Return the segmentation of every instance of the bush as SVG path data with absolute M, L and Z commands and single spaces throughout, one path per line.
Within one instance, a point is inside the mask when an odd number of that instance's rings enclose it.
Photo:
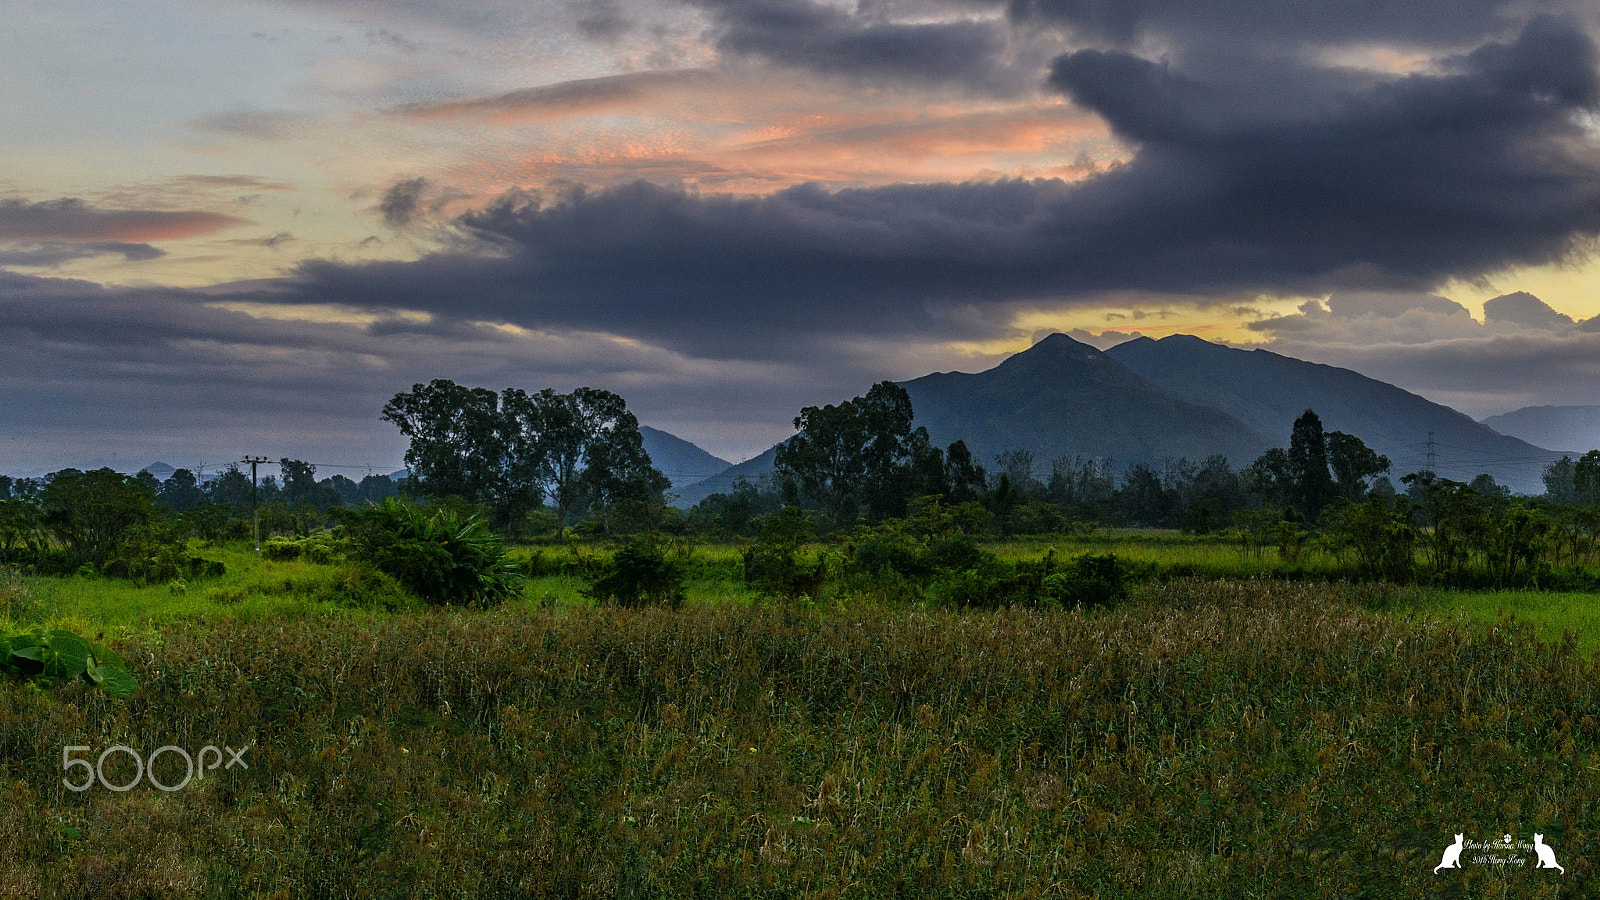
M 799 548 L 811 532 L 804 513 L 798 507 L 787 507 L 765 518 L 758 541 L 743 553 L 744 579 L 747 584 L 765 593 L 783 597 L 816 596 L 825 576 L 825 568 L 822 562 L 802 563 L 799 558 Z
M 657 539 L 645 536 L 636 538 L 617 552 L 610 564 L 603 566 L 599 574 L 584 591 L 585 595 L 599 601 L 614 601 L 625 607 L 634 607 L 646 604 L 664 604 L 676 610 L 685 598 L 684 586 L 685 574 L 682 564 L 668 558 Z
M 125 578 L 146 585 L 166 583 L 178 580 L 186 581 L 219 576 L 225 573 L 225 563 L 189 554 L 186 530 L 180 525 L 152 522 L 134 526 L 126 530 L 110 556 L 98 569 L 98 573 L 106 577 Z
M 1085 554 L 1075 557 L 1068 571 L 1045 576 L 1042 593 L 1049 599 L 1064 605 L 1089 606 L 1105 606 L 1127 598 L 1131 573 L 1128 564 L 1113 554 Z
M 425 601 L 436 604 L 491 604 L 518 594 L 525 576 L 520 568 L 508 558 L 505 546 L 478 515 L 451 508 L 425 508 L 389 497 L 380 505 L 361 510 L 337 509 L 333 511 L 345 527 L 353 559 L 367 563 L 395 579 Z
M 275 536 L 264 541 L 261 550 L 262 556 L 268 560 L 287 561 L 302 558 L 312 563 L 329 564 L 338 561 L 344 554 L 344 547 L 329 532 L 321 531 L 302 538 L 294 538 Z

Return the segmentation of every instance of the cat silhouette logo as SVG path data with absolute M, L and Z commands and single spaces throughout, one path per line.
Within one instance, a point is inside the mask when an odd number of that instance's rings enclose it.
M 1464 846 L 1464 833 L 1459 833 L 1455 835 L 1455 842 L 1445 849 L 1440 864 L 1434 868 L 1433 873 L 1437 875 L 1440 869 L 1449 868 L 1460 868 L 1459 859 Z
M 1564 876 L 1564 867 L 1560 866 L 1556 860 L 1553 848 L 1543 842 L 1544 835 L 1540 833 L 1534 833 L 1534 848 L 1538 857 L 1537 868 L 1549 869 L 1553 868 L 1558 870 Z

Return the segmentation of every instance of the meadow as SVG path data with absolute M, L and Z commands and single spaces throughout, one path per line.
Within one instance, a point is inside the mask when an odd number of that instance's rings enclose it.
M 566 564 L 592 547 L 518 548 L 533 576 L 518 599 L 485 611 L 426 607 L 346 564 L 261 560 L 242 545 L 207 549 L 229 567 L 223 577 L 147 588 L 101 578 L 0 576 L 0 632 L 43 623 L 106 636 L 142 685 L 129 701 L 81 685 L 0 685 L 0 897 L 1046 897 L 1585 897 L 1600 805 L 1600 695 L 1590 594 L 1478 593 L 1317 581 L 1314 557 L 1289 564 L 1211 539 L 1147 533 L 1101 533 L 1063 542 L 1014 541 L 989 548 L 1005 557 L 1104 551 L 1170 566 L 1112 608 L 963 609 L 842 592 L 791 599 L 762 598 L 739 582 L 740 547 L 684 547 L 689 598 L 680 610 L 595 606 Z M 241 766 L 208 771 L 179 790 L 66 788 L 63 747 L 91 761 L 118 744 L 147 757 L 158 748 L 248 747 Z M 1432 872 L 1456 832 L 1477 840 L 1538 832 L 1557 850 L 1566 875 L 1523 864 Z M 106 783 L 121 786 L 137 773 L 121 751 L 103 761 Z M 154 771 L 169 786 L 186 772 L 171 752 Z

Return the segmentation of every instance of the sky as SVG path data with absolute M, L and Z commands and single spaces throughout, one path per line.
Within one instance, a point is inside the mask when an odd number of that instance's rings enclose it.
M 880 380 L 986 368 L 1055 330 L 1104 347 L 1133 335 L 1189 334 L 1352 368 L 1481 417 L 1531 405 L 1600 403 L 1600 5 L 1536 0 L 644 0 L 0 0 L 0 469 L 14 473 L 102 461 L 214 468 L 247 455 L 308 459 L 324 474 L 398 468 L 406 443 L 379 411 L 392 395 L 438 377 L 493 389 L 595 386 L 619 392 L 643 421 L 739 461 L 788 436 L 800 407 L 849 399 Z

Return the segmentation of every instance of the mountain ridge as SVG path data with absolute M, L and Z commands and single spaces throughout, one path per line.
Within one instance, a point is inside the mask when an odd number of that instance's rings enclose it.
M 1374 450 L 1390 458 L 1395 476 L 1426 468 L 1431 437 L 1435 471 L 1444 477 L 1465 481 L 1484 471 L 1521 493 L 1542 492 L 1541 470 L 1557 453 L 1494 430 L 1456 410 L 1352 370 L 1285 356 L 1263 348 L 1247 350 L 1216 344 L 1191 335 L 1176 335 L 1160 339 L 1140 338 L 1112 347 L 1107 353 L 1176 397 L 1212 404 L 1231 413 L 1286 446 L 1295 419 L 1308 408 L 1317 411 L 1326 431 L 1343 431 L 1359 437 Z

